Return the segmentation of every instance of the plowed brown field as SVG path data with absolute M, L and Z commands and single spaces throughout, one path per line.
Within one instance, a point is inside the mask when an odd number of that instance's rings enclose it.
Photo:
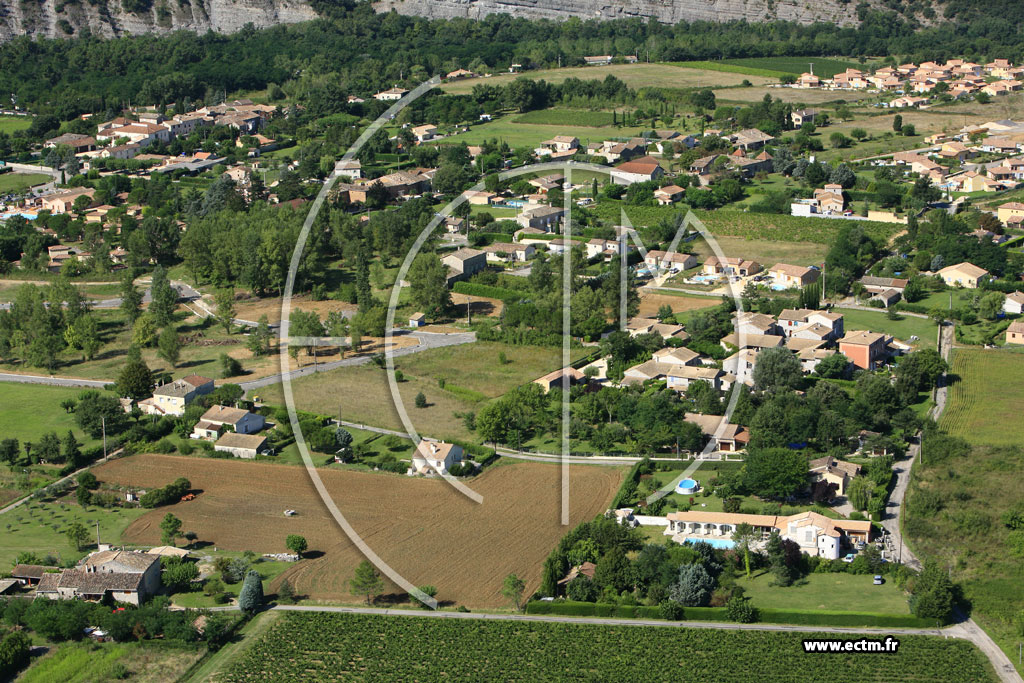
M 475 607 L 492 607 L 508 604 L 499 593 L 504 576 L 514 572 L 525 580 L 527 596 L 538 588 L 543 560 L 567 529 L 560 524 L 560 468 L 542 463 L 518 463 L 491 468 L 469 484 L 485 498 L 482 504 L 473 503 L 442 481 L 354 471 L 320 470 L 323 480 L 342 513 L 370 547 L 398 572 L 415 585 L 431 584 L 438 588 L 437 599 Z M 278 578 L 289 578 L 298 593 L 315 600 L 353 602 L 347 584 L 362 556 L 333 521 L 302 468 L 282 465 L 164 455 L 135 455 L 93 469 L 101 481 L 136 487 L 158 487 L 184 475 L 200 493 L 194 500 L 150 511 L 131 524 L 121 536 L 125 543 L 160 544 L 159 521 L 170 511 L 183 521 L 183 528 L 222 549 L 283 553 L 286 535 L 296 533 L 307 537 L 310 550 L 322 552 L 321 556 L 301 561 Z M 570 521 L 573 526 L 604 511 L 622 480 L 623 469 L 576 465 L 570 472 Z M 284 517 L 285 508 L 299 511 L 295 517 Z

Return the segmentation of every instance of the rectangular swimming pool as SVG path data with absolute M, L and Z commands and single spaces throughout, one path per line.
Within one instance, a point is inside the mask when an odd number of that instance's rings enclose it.
M 733 540 L 722 538 L 711 538 L 691 537 L 687 537 L 686 542 L 694 543 L 698 541 L 702 541 L 710 545 L 715 548 L 722 549 L 730 549 L 736 546 Z

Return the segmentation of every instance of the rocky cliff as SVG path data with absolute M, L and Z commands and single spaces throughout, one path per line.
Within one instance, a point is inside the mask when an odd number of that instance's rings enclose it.
M 435 18 L 480 18 L 493 13 L 506 13 L 528 18 L 566 19 L 572 16 L 583 18 L 613 19 L 635 17 L 652 18 L 671 25 L 680 21 L 716 21 L 745 20 L 753 22 L 776 20 L 785 20 L 807 23 L 818 21 L 847 25 L 857 25 L 856 3 L 837 0 L 627 0 L 623 2 L 612 2 L 608 0 L 379 0 L 373 4 L 378 13 L 394 9 L 397 13 Z
M 0 43 L 23 34 L 62 38 L 78 35 L 87 26 L 94 35 L 110 37 L 128 34 L 161 33 L 177 30 L 188 30 L 202 33 L 209 30 L 225 33 L 235 32 L 250 23 L 257 27 L 311 20 L 318 16 L 304 0 L 126 0 L 0 0 Z

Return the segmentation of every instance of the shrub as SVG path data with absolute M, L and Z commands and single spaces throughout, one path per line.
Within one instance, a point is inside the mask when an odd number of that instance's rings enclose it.
M 740 623 L 752 623 L 757 621 L 757 609 L 751 605 L 748 599 L 738 595 L 734 595 L 727 603 L 725 609 L 729 620 Z

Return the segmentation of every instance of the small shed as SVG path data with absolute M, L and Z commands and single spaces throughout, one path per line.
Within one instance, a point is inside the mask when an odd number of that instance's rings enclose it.
M 421 327 L 425 325 L 425 314 L 421 312 L 418 312 L 409 317 L 409 326 L 413 328 L 417 328 Z

